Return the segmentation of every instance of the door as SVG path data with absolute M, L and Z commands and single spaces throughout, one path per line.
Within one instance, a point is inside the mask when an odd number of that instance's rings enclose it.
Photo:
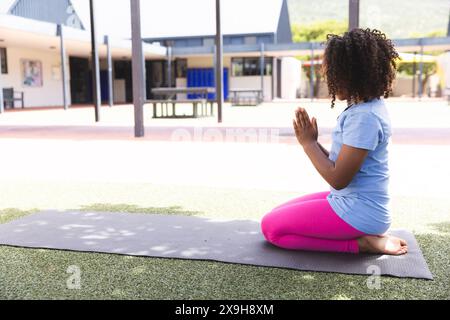
M 156 88 L 164 87 L 168 87 L 168 62 L 165 60 L 150 60 L 146 62 L 146 77 L 147 95 L 149 99 L 155 98 L 151 92 L 151 89 Z M 176 87 L 176 75 L 175 64 L 173 60 L 171 63 L 171 87 Z
M 114 71 L 115 75 L 114 79 L 117 80 L 122 80 L 125 84 L 125 101 L 130 104 L 133 100 L 133 96 L 132 71 L 132 66 L 131 61 L 125 60 L 120 60 L 118 61 L 114 61 Z
M 85 104 L 93 102 L 91 85 L 92 81 L 90 68 L 89 59 L 86 58 L 70 57 L 69 62 L 71 78 L 70 84 L 71 96 L 72 104 Z

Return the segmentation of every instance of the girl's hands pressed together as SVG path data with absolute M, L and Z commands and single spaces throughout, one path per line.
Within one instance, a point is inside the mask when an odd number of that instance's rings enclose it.
M 297 139 L 300 144 L 304 147 L 313 144 L 317 143 L 318 137 L 318 131 L 317 120 L 314 118 L 310 119 L 308 114 L 304 108 L 298 108 L 295 113 L 295 117 L 293 121 L 294 128 Z

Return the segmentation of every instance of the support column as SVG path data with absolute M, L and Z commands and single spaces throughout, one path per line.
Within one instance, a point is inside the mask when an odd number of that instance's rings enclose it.
M 412 97 L 415 98 L 415 85 L 417 69 L 416 64 L 416 56 L 417 52 L 414 52 L 413 63 L 413 73 L 412 90 Z
M 351 31 L 351 30 L 359 27 L 359 18 L 360 12 L 359 14 L 360 9 L 360 5 L 359 0 L 349 0 L 349 31 Z
M 108 92 L 108 96 L 109 106 L 113 107 L 114 103 L 114 99 L 113 78 L 113 70 L 112 53 L 110 41 L 110 37 L 109 36 L 105 36 L 105 43 L 107 47 L 107 58 L 108 78 L 108 88 L 109 88 Z
M 172 62 L 172 48 L 171 47 L 167 47 L 167 87 L 172 87 Z
M 418 96 L 421 100 L 423 93 L 424 90 L 422 82 L 423 74 L 423 56 L 424 50 L 422 42 L 422 39 L 420 39 L 420 56 L 419 67 L 418 86 Z
M 265 48 L 264 47 L 264 43 L 261 43 L 260 48 L 260 68 L 261 86 L 261 98 L 263 102 L 264 100 L 264 76 L 265 74 L 264 69 L 265 64 L 264 53 Z
M 0 113 L 3 113 L 4 111 L 4 105 L 3 90 L 2 79 L 2 75 L 1 66 L 0 69 Z M 0 52 L 0 62 L 2 58 L 1 54 L 1 50 Z
M 213 65 L 214 71 L 218 70 L 217 69 L 216 65 L 217 63 L 217 47 L 214 45 L 212 48 L 212 53 Z M 214 76 L 213 74 L 214 79 L 214 83 L 217 83 L 215 82 L 216 80 L 216 72 L 214 72 Z
M 276 81 L 277 77 L 277 59 L 278 58 L 274 57 L 272 59 L 272 82 L 271 80 L 272 86 L 272 95 L 271 99 L 272 101 L 277 97 L 277 93 L 276 91 L 277 85 Z
M 222 109 L 224 100 L 223 85 L 223 39 L 221 21 L 221 7 L 220 0 L 216 0 L 216 84 L 216 96 L 218 108 L 218 122 L 222 124 Z
M 95 121 L 98 122 L 100 121 L 101 96 L 100 81 L 100 73 L 99 62 L 98 47 L 96 35 L 95 7 L 94 0 L 90 0 L 90 13 L 91 35 L 92 61 L 92 76 L 93 84 L 92 82 L 93 88 L 92 87 L 95 111 Z
M 311 101 L 315 100 L 314 99 L 314 87 L 315 75 L 314 56 L 314 45 L 311 41 L 311 59 L 310 64 L 311 62 L 310 71 L 310 93 Z
M 66 78 L 67 72 L 66 70 L 67 66 L 67 59 L 65 46 L 64 37 L 64 29 L 63 25 L 59 24 L 57 28 L 57 30 L 60 40 L 61 71 L 62 82 L 63 98 L 63 105 L 65 110 L 68 110 L 69 106 L 68 98 L 67 81 L 67 76 Z
M 133 89 L 134 116 L 135 120 L 135 137 L 144 137 L 145 133 L 144 126 L 144 116 L 143 107 L 145 100 L 145 77 L 144 72 L 145 68 L 144 61 L 142 40 L 141 33 L 141 17 L 140 0 L 130 0 L 131 10 L 132 43 L 132 67 Z

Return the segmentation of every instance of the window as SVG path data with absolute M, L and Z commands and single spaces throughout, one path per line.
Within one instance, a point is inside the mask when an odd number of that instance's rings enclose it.
M 232 76 L 259 76 L 261 72 L 260 71 L 260 57 L 247 57 L 245 58 L 232 58 Z M 264 75 L 268 76 L 272 76 L 272 59 L 268 58 L 264 58 Z
M 269 44 L 273 43 L 273 37 L 271 36 L 265 35 L 263 36 L 258 36 L 257 39 L 257 44 L 262 44 L 260 43 Z
M 191 39 L 187 39 L 187 46 L 190 47 L 197 47 L 202 46 L 203 43 L 202 38 L 189 38 Z
M 173 47 L 187 47 L 188 45 L 187 39 L 178 39 L 173 41 Z
M 176 78 L 186 78 L 187 76 L 187 59 L 177 59 L 175 60 L 176 74 Z
M 224 36 L 223 43 L 224 41 L 224 45 L 239 45 L 244 44 L 244 37 L 240 36 Z
M 7 53 L 6 48 L 0 48 L 0 62 L 1 66 L 0 70 L 2 74 L 6 74 L 8 73 L 7 62 Z
M 233 58 L 232 61 L 232 76 L 243 76 L 244 65 L 243 62 L 244 59 L 242 58 Z
M 258 58 L 245 58 L 244 61 L 244 76 L 253 76 L 260 75 L 260 70 L 259 66 L 260 62 Z
M 207 46 L 210 47 L 215 45 L 215 39 L 213 38 L 204 38 L 203 41 L 203 46 Z
M 248 45 L 253 45 L 257 43 L 257 38 L 255 36 L 251 36 L 249 37 L 245 37 L 244 43 Z

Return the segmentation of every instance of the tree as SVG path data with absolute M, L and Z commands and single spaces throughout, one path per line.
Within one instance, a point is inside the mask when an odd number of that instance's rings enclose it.
M 436 73 L 437 69 L 437 63 L 435 62 L 423 62 L 422 77 L 421 85 L 422 89 L 422 93 L 423 95 L 428 79 L 429 81 L 430 76 Z M 414 64 L 413 62 L 400 62 L 398 66 L 397 71 L 401 74 L 403 74 L 409 76 L 413 76 L 418 74 L 419 70 L 419 60 L 418 62 Z
M 295 42 L 325 42 L 328 34 L 342 34 L 348 30 L 348 24 L 346 21 L 328 20 L 318 21 L 307 25 L 293 24 L 292 28 L 293 40 Z M 315 63 L 314 82 L 314 96 L 317 96 L 320 84 L 322 80 L 321 66 L 316 64 Z M 308 81 L 311 81 L 311 66 L 303 66 L 303 69 L 307 77 Z M 310 55 L 296 57 L 302 61 L 311 61 L 311 55 Z M 313 58 L 316 59 L 316 54 Z
M 328 20 L 319 21 L 306 25 L 297 24 L 293 24 L 292 28 L 293 40 L 295 42 L 325 41 L 328 34 L 342 34 L 347 31 L 348 25 L 346 21 Z
M 412 38 L 419 38 L 438 37 L 445 37 L 446 35 L 446 30 L 442 29 L 436 29 L 438 30 L 434 30 L 427 33 L 423 33 L 413 32 L 408 35 Z

